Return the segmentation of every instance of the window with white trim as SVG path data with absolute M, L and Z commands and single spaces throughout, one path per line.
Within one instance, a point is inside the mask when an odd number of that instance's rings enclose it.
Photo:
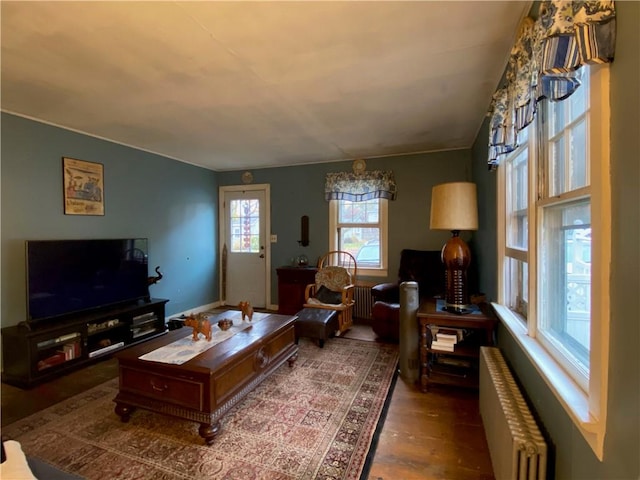
M 387 276 L 387 224 L 388 200 L 379 198 L 365 201 L 355 202 L 347 200 L 333 200 L 329 201 L 330 215 L 330 250 L 340 250 L 347 251 L 355 257 L 359 276 Z
M 609 103 L 608 66 L 584 67 L 581 86 L 567 99 L 557 102 L 539 101 L 536 120 L 519 134 L 520 146 L 504 158 L 499 169 L 498 189 L 499 295 L 497 310 L 579 428 L 600 459 L 602 455 L 606 409 L 606 389 L 609 341 L 609 291 L 608 278 L 610 254 Z M 574 399 L 582 398 L 582 404 Z

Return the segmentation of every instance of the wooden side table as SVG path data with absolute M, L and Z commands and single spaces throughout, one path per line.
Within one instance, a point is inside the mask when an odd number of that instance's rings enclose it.
M 303 308 L 305 289 L 307 285 L 315 283 L 315 275 L 317 271 L 317 267 L 294 267 L 284 266 L 276 269 L 278 280 L 278 314 L 294 315 Z
M 479 311 L 463 315 L 452 314 L 442 310 L 435 299 L 429 299 L 421 302 L 417 315 L 419 324 L 420 382 L 420 388 L 422 392 L 427 392 L 429 384 L 433 383 L 478 388 L 478 366 L 480 346 L 495 345 L 495 330 L 497 323 L 497 319 L 490 305 L 485 303 L 478 305 Z M 453 351 L 445 351 L 432 348 L 433 331 L 443 328 L 452 330 L 457 329 L 464 331 L 463 338 L 454 345 Z

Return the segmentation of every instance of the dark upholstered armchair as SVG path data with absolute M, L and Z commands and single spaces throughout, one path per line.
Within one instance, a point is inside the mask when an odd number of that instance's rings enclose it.
M 443 294 L 445 286 L 445 270 L 441 260 L 441 251 L 402 250 L 397 282 L 379 284 L 371 288 L 374 301 L 372 313 L 372 327 L 375 333 L 381 338 L 397 342 L 399 337 L 399 284 L 406 281 L 414 281 L 418 283 L 418 291 L 420 298 L 428 298 Z

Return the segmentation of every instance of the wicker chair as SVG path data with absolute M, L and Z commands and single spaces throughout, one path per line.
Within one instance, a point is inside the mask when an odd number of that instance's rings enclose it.
M 304 308 L 317 308 L 333 310 L 338 313 L 338 335 L 351 328 L 353 321 L 353 311 L 355 303 L 354 296 L 354 284 L 357 273 L 357 267 L 355 259 L 350 253 L 343 251 L 330 251 L 319 259 L 317 272 L 315 278 L 315 283 L 306 286 Z

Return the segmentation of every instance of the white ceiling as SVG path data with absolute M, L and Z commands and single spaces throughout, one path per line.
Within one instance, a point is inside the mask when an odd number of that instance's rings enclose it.
M 5 110 L 219 171 L 312 163 L 471 147 L 503 71 L 520 22 L 531 4 L 523 1 L 294 2 L 1 2 L 1 108 Z

